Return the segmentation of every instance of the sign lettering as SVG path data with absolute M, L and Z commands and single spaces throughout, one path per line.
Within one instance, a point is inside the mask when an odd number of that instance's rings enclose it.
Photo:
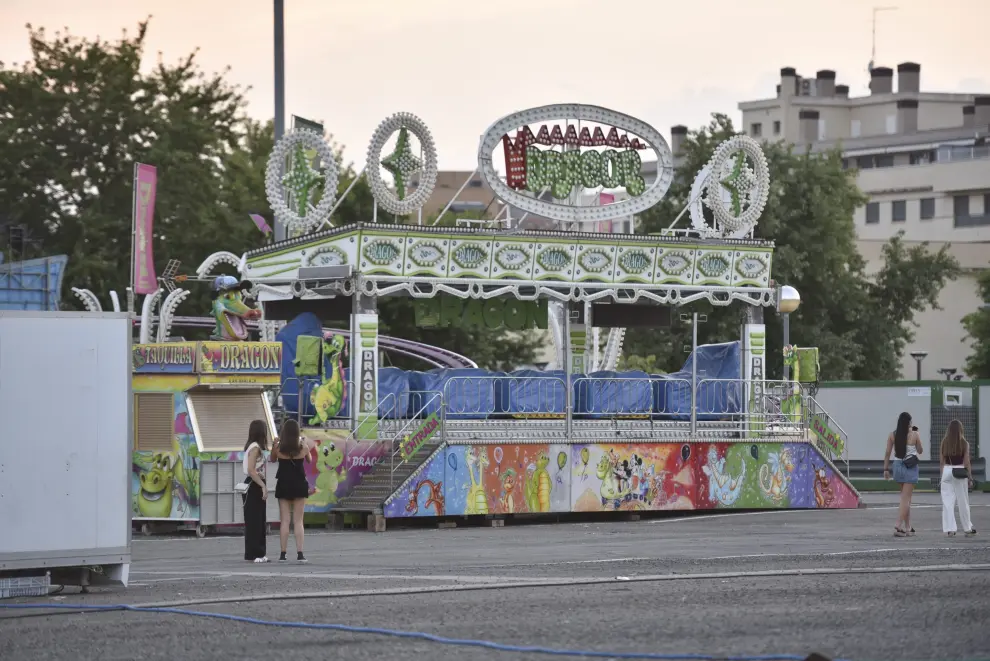
M 137 373 L 189 373 L 193 372 L 196 344 L 190 342 L 183 343 L 147 344 L 134 345 L 132 351 L 132 361 L 133 371 Z
M 282 345 L 278 342 L 200 342 L 198 371 L 202 373 L 281 373 Z
M 515 299 L 463 300 L 453 296 L 441 296 L 428 299 L 416 300 L 415 305 L 416 326 L 424 328 L 449 327 L 498 329 L 503 327 L 511 330 L 544 329 L 548 328 L 548 308 L 546 300 L 536 301 L 522 301 Z
M 423 446 L 428 440 L 434 436 L 439 428 L 439 421 L 436 413 L 431 413 L 424 421 L 415 434 L 405 437 L 400 447 L 400 455 L 404 461 L 409 459 L 415 455 Z

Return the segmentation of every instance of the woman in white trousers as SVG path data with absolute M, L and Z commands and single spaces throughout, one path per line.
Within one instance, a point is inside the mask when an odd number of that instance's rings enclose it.
M 957 420 L 952 420 L 948 426 L 945 436 L 942 441 L 940 451 L 942 515 L 943 532 L 951 537 L 956 535 L 957 528 L 954 509 L 958 507 L 960 520 L 964 532 L 967 537 L 975 535 L 976 531 L 971 522 L 968 490 L 972 483 L 971 461 L 969 445 L 964 436 L 962 424 Z M 964 478 L 955 476 L 964 472 Z

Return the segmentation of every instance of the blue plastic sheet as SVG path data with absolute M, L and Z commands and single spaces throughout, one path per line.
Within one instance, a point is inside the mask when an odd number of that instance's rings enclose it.
M 652 410 L 653 393 L 648 373 L 638 371 L 616 372 L 608 371 L 600 371 L 588 374 L 585 380 L 582 375 L 575 375 L 574 390 L 574 414 L 597 418 L 640 416 L 649 416 Z
M 699 346 L 689 357 L 680 371 L 667 375 L 669 381 L 654 381 L 654 405 L 661 417 L 678 420 L 690 420 L 691 400 L 692 361 L 697 360 L 697 420 L 719 420 L 741 413 L 744 391 L 741 376 L 741 342 L 735 342 Z
M 507 378 L 496 381 L 496 411 L 504 415 L 515 416 L 534 415 L 538 416 L 553 415 L 564 415 L 566 408 L 566 391 L 567 377 L 563 370 L 540 371 L 532 370 L 519 370 L 508 373 Z

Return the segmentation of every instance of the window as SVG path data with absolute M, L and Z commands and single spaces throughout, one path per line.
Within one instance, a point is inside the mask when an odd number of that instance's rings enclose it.
M 874 162 L 872 156 L 861 156 L 856 158 L 856 167 L 859 169 L 868 169 L 874 167 Z
M 756 137 L 760 137 L 762 134 L 762 123 L 752 123 L 750 132 L 752 136 Z
M 773 131 L 774 135 L 779 135 L 781 131 L 781 123 L 778 119 L 773 122 Z
M 850 167 L 850 163 L 848 158 L 843 158 L 841 161 L 842 165 L 842 169 L 845 170 L 849 168 Z
M 826 138 L 826 123 L 824 119 L 818 119 L 818 140 L 823 142 Z
M 852 138 L 859 138 L 861 135 L 861 120 L 855 119 L 851 121 L 850 133 Z
M 174 420 L 173 397 L 171 393 L 140 393 L 135 395 L 135 438 L 134 449 L 138 451 L 171 451 Z
M 891 154 L 881 154 L 874 157 L 875 165 L 877 168 L 890 167 L 894 167 L 894 156 Z
M 906 201 L 902 200 L 897 200 L 892 202 L 892 222 L 904 222 L 906 219 Z
M 923 165 L 932 163 L 936 161 L 936 155 L 934 150 L 927 150 L 923 151 L 911 152 L 909 158 L 909 163 L 912 165 Z
M 886 118 L 886 134 L 895 134 L 897 131 L 897 118 L 896 114 L 892 115 L 888 115 Z
M 268 420 L 263 395 L 256 391 L 194 391 L 189 393 L 187 401 L 191 416 L 195 421 L 198 434 L 197 440 L 201 451 L 212 452 L 235 451 L 243 449 L 244 422 L 256 419 Z
M 469 187 L 476 188 L 481 188 L 482 186 L 482 181 L 479 179 L 472 179 L 471 181 L 470 179 Z
M 969 214 L 969 195 L 956 195 L 953 200 L 954 214 L 955 219 L 968 218 Z
M 990 193 L 986 193 L 983 197 L 984 201 L 984 216 L 990 216 Z
M 871 202 L 866 205 L 866 224 L 879 224 L 879 203 L 875 202 Z
M 935 198 L 922 198 L 920 201 L 920 218 L 924 220 L 935 218 Z

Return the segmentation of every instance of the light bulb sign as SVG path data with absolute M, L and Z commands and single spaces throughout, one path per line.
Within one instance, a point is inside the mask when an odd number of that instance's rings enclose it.
M 478 153 L 479 167 L 488 184 L 501 200 L 524 211 L 560 221 L 579 222 L 596 222 L 639 213 L 655 205 L 666 194 L 673 177 L 672 154 L 666 141 L 660 133 L 641 120 L 600 107 L 575 104 L 561 104 L 524 110 L 498 120 L 483 135 Z M 568 200 L 575 191 L 589 189 L 611 189 L 624 188 L 630 199 L 605 206 L 575 206 Z M 494 167 L 493 156 L 497 148 L 503 149 L 506 172 L 504 182 Z M 643 169 L 644 160 L 655 162 L 656 175 L 648 184 Z M 541 199 L 548 190 L 554 200 Z

